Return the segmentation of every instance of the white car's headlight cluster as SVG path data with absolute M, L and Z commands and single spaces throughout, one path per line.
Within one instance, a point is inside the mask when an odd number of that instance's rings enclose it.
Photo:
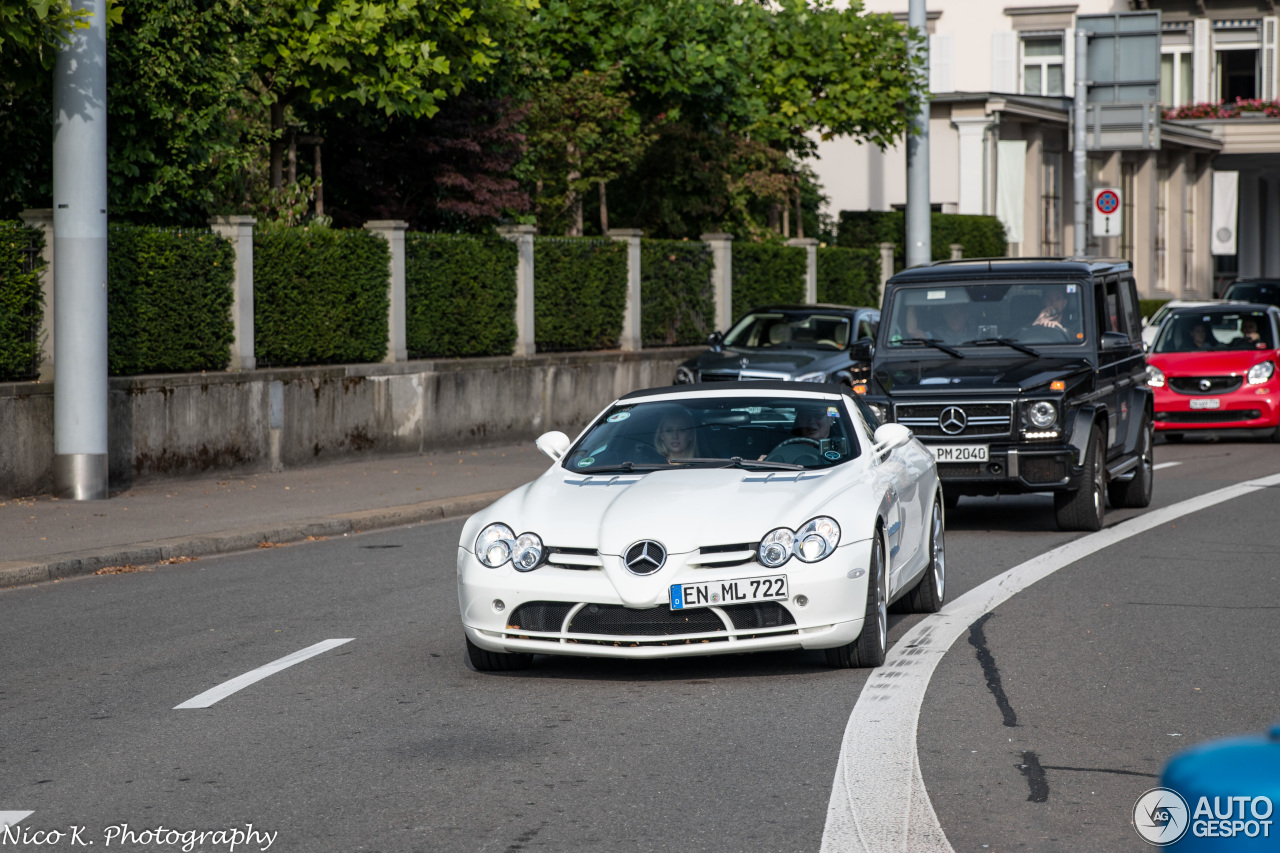
M 818 517 L 809 521 L 797 531 L 786 528 L 778 528 L 768 533 L 760 542 L 757 553 L 759 561 L 768 568 L 777 568 L 794 556 L 806 563 L 818 562 L 833 553 L 840 541 L 840 528 L 837 522 L 829 517 Z
M 487 525 L 480 533 L 475 541 L 475 555 L 482 564 L 490 568 L 498 568 L 510 561 L 517 571 L 527 572 L 537 568 L 541 562 L 544 554 L 543 542 L 535 533 L 527 532 L 516 536 L 510 527 L 501 523 Z

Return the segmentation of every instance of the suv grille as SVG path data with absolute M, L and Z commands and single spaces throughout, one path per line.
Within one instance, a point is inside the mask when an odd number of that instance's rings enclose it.
M 1178 393 L 1192 395 L 1210 395 L 1230 393 L 1238 389 L 1242 383 L 1242 377 L 1232 376 L 1218 376 L 1214 377 L 1170 377 L 1168 381 L 1170 387 Z M 1208 382 L 1210 387 L 1203 388 L 1201 383 Z
M 959 401 L 942 403 L 896 404 L 894 420 L 910 428 L 917 436 L 961 439 L 1008 436 L 1012 430 L 1012 402 L 976 402 Z M 948 424 L 955 424 L 954 414 L 951 410 L 958 410 L 963 413 L 964 428 L 956 431 L 944 430 L 942 420 L 945 410 Z

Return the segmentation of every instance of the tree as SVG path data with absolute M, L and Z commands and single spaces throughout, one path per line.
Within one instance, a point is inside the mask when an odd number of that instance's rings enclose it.
M 0 99 L 11 97 L 13 93 L 36 88 L 53 68 L 61 46 L 68 43 L 73 30 L 88 28 L 87 9 L 73 7 L 71 0 L 0 0 Z

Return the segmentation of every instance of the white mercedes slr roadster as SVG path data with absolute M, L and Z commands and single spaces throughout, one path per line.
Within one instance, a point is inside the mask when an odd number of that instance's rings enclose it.
M 861 399 L 827 384 L 753 382 L 639 391 L 615 401 L 573 443 L 560 431 L 541 436 L 536 444 L 555 461 L 545 474 L 471 517 L 463 528 L 458 550 L 458 593 L 469 658 L 477 670 L 509 670 L 528 666 L 534 654 L 648 658 L 821 648 L 832 667 L 878 666 L 887 654 L 887 611 L 937 612 L 946 592 L 943 501 L 933 456 L 903 425 L 880 425 Z

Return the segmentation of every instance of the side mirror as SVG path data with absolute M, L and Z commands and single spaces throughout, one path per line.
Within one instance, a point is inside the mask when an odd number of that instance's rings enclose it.
M 850 345 L 849 354 L 852 361 L 869 361 L 873 358 L 874 352 L 874 344 L 872 338 L 862 338 Z
M 1150 318 L 1144 315 L 1141 319 L 1141 326 L 1145 328 L 1149 325 Z
M 914 436 L 909 428 L 901 424 L 895 423 L 888 423 L 877 428 L 873 437 L 873 452 L 877 457 L 881 457 L 893 450 L 906 444 Z
M 1127 334 L 1119 332 L 1104 332 L 1101 337 L 1099 344 L 1100 350 L 1109 352 L 1128 348 L 1130 345 L 1130 340 Z
M 558 431 L 551 431 L 540 436 L 535 442 L 537 449 L 544 453 L 554 461 L 559 461 L 571 446 L 571 441 L 565 433 Z
M 724 336 L 722 332 L 718 331 L 714 331 L 707 337 L 707 342 L 714 352 L 720 352 L 723 348 Z

